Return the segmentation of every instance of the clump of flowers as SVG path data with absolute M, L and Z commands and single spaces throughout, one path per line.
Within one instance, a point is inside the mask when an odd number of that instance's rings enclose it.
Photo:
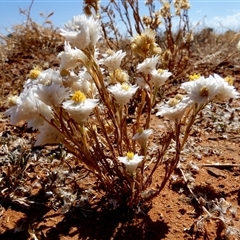
M 229 85 L 228 81 L 216 74 L 206 77 L 195 75 L 195 80 L 190 78 L 190 81 L 182 83 L 180 88 L 186 92 L 186 95 L 181 95 L 177 94 L 174 98 L 172 98 L 165 104 L 159 108 L 157 115 L 163 116 L 167 118 L 174 123 L 175 131 L 177 133 L 175 141 L 176 141 L 176 150 L 181 152 L 186 142 L 190 132 L 191 128 L 193 125 L 199 112 L 205 108 L 209 103 L 216 101 L 220 101 L 224 102 L 230 99 L 239 97 L 239 94 L 233 86 Z M 180 133 L 182 128 L 184 128 L 182 137 Z
M 199 77 L 180 86 L 187 93 L 183 95 L 178 94 L 160 107 L 157 115 L 168 118 L 174 127 L 170 127 L 160 134 L 159 140 L 161 144 L 158 149 L 152 150 L 150 139 L 154 132 L 151 126 L 151 117 L 159 89 L 164 89 L 165 83 L 173 74 L 166 69 L 161 69 L 160 50 L 155 41 L 155 33 L 149 29 L 141 35 L 132 40 L 132 47 L 135 52 L 140 51 L 144 59 L 136 65 L 136 78 L 131 79 L 126 71 L 121 68 L 121 61 L 128 54 L 121 50 L 104 53 L 98 52 L 96 45 L 100 37 L 100 25 L 97 19 L 83 15 L 74 17 L 61 31 L 66 40 L 64 50 L 57 55 L 60 60 L 59 69 L 49 69 L 42 71 L 38 69 L 31 71 L 21 94 L 12 101 L 13 105 L 4 113 L 10 117 L 11 124 L 16 124 L 27 121 L 28 126 L 38 130 L 35 145 L 41 145 L 62 143 L 69 154 L 79 162 L 101 184 L 97 185 L 105 194 L 109 202 L 115 202 L 114 207 L 124 205 L 136 209 L 156 196 L 163 189 L 177 165 L 179 161 L 180 155 L 198 113 L 208 104 L 213 101 L 225 101 L 231 98 L 236 98 L 238 94 L 232 85 L 229 85 L 228 81 L 215 74 L 207 78 Z M 173 137 L 176 143 L 176 156 L 169 161 L 162 161 Z M 165 173 L 160 185 L 151 182 L 156 171 L 161 164 L 165 165 Z M 129 109 L 134 100 L 139 102 L 130 119 Z M 143 46 L 145 40 L 148 44 L 144 50 Z M 184 127 L 184 132 L 180 129 Z

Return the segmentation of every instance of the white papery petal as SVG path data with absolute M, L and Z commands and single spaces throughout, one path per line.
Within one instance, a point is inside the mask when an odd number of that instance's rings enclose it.
M 147 141 L 151 134 L 153 134 L 153 130 L 151 129 L 147 129 L 143 130 L 141 133 L 137 132 L 133 137 L 133 140 L 136 140 L 140 145 L 144 147 Z
M 80 49 L 74 48 L 70 48 L 72 47 L 68 44 L 70 43 L 65 42 L 64 51 L 59 53 L 57 57 L 61 59 L 60 68 L 61 69 L 73 69 L 77 67 L 80 62 L 80 61 L 85 62 L 86 62 L 88 58 L 87 57 Z
M 209 78 L 201 77 L 196 80 L 187 82 L 181 84 L 181 88 L 185 90 L 190 99 L 195 102 L 198 103 L 203 104 L 201 103 L 206 103 L 214 99 L 214 97 L 218 94 L 219 84 L 214 78 Z M 205 88 L 206 90 L 207 89 L 208 93 L 207 95 L 203 95 L 201 94 L 201 90 Z
M 58 84 L 52 84 L 47 86 L 43 85 L 38 85 L 38 88 L 36 89 L 36 93 L 41 101 L 50 106 L 58 106 L 65 100 L 69 98 L 70 94 L 69 89 L 66 88 Z
M 39 126 L 39 132 L 41 132 L 37 135 L 35 144 L 33 145 L 38 146 L 48 144 L 60 143 L 62 139 L 62 138 L 58 131 L 52 126 L 49 123 L 45 122 L 44 123 L 40 128 Z
M 118 83 L 117 84 L 109 86 L 108 89 L 113 95 L 116 100 L 118 104 L 123 105 L 127 104 L 130 100 L 132 97 L 136 92 L 138 88 L 138 86 L 136 85 L 130 85 L 129 83 L 129 89 L 125 90 L 122 86 L 122 84 Z
M 8 109 L 5 113 L 5 115 L 10 116 L 10 122 L 15 125 L 22 121 L 26 121 L 36 117 L 42 116 L 47 119 L 50 120 L 52 119 L 53 115 L 51 107 L 47 105 L 41 101 L 36 93 L 37 86 L 35 85 L 34 85 L 30 88 L 25 88 L 16 101 L 16 105 Z
M 158 113 L 157 111 L 156 116 L 163 116 L 173 121 L 180 120 L 184 114 L 187 107 L 191 105 L 193 103 L 190 99 L 189 97 L 184 97 L 183 100 L 174 106 L 170 106 L 168 103 L 160 107 Z
M 120 68 L 120 66 L 122 59 L 126 56 L 126 52 L 122 52 L 122 50 L 120 50 L 115 53 L 111 55 L 108 55 L 104 58 L 100 60 L 99 59 L 99 64 L 103 64 L 108 67 L 109 70 L 113 71 L 119 68 Z
M 145 74 L 151 74 L 151 73 L 155 68 L 156 70 L 156 66 L 159 60 L 159 56 L 155 56 L 151 58 L 146 58 L 142 63 L 138 64 L 137 69 L 140 73 L 141 72 Z
M 155 69 L 151 71 L 152 80 L 154 84 L 155 87 L 158 88 L 165 84 L 166 80 L 173 74 L 167 70 L 164 70 L 160 71 Z
M 118 157 L 118 160 L 124 164 L 128 172 L 131 173 L 135 172 L 139 164 L 143 161 L 144 157 L 145 156 L 138 156 L 136 153 L 133 158 L 133 159 L 130 160 L 126 157 L 128 156 L 122 157 Z
M 214 78 L 215 82 L 216 80 L 218 84 L 218 92 L 216 96 L 216 100 L 222 101 L 226 101 L 230 99 L 231 98 L 235 98 L 239 97 L 239 91 L 238 93 L 234 87 L 234 86 L 229 85 L 227 81 L 225 81 L 225 79 L 221 77 L 217 74 L 213 74 L 215 75 L 208 77 L 210 78 Z
M 87 18 L 86 15 L 77 15 L 79 16 L 74 16 L 73 19 L 66 24 L 64 25 L 65 29 L 60 29 L 61 33 L 61 35 L 65 37 L 65 39 L 79 49 L 84 49 L 90 45 L 95 45 L 99 39 L 100 38 L 100 34 L 101 28 L 99 21 L 94 19 L 93 17 Z
M 63 107 L 71 116 L 74 120 L 78 122 L 82 122 L 86 120 L 86 119 L 97 105 L 98 104 L 98 100 L 96 99 L 86 99 L 85 101 L 81 103 L 77 103 L 72 100 L 68 100 L 64 102 L 63 103 Z

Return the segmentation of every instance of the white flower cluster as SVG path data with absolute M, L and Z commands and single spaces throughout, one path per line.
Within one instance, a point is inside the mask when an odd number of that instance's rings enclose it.
M 231 98 L 237 98 L 239 94 L 234 87 L 235 86 L 229 85 L 229 84 L 225 79 L 221 77 L 217 74 L 214 74 L 206 78 L 205 77 L 201 77 L 195 81 L 191 81 L 183 83 L 181 87 L 183 89 L 187 92 L 187 94 L 192 101 L 196 103 L 207 103 L 213 100 L 223 101 L 227 101 Z
M 182 83 L 181 88 L 186 91 L 186 96 L 181 96 L 177 95 L 176 97 L 169 100 L 167 104 L 163 105 L 159 110 L 156 115 L 164 116 L 173 121 L 181 119 L 186 109 L 194 104 L 202 105 L 203 106 L 207 104 L 212 101 L 226 101 L 230 99 L 239 97 L 239 94 L 233 86 L 229 84 L 227 80 L 221 77 L 217 74 L 213 74 L 206 78 L 202 76 L 195 80 Z
M 121 69 L 121 62 L 127 53 L 120 50 L 116 52 L 111 50 L 101 55 L 100 59 L 96 44 L 100 37 L 100 23 L 92 17 L 89 18 L 84 15 L 75 17 L 65 25 L 65 28 L 60 30 L 65 39 L 64 50 L 57 55 L 60 60 L 60 65 L 58 70 L 52 69 L 43 70 L 36 68 L 31 71 L 21 94 L 17 97 L 12 97 L 11 106 L 5 113 L 9 117 L 12 124 L 16 124 L 27 122 L 28 127 L 38 130 L 38 133 L 35 145 L 42 145 L 63 142 L 72 130 L 71 122 L 76 126 L 80 126 L 80 136 L 82 136 L 84 127 L 88 117 L 100 103 L 99 111 L 103 111 L 104 103 L 101 90 L 105 87 L 104 94 L 108 94 L 107 98 L 120 109 L 127 104 L 140 87 L 142 89 L 141 84 L 134 84 L 128 80 L 130 79 L 127 72 Z M 166 70 L 156 69 L 159 59 L 158 55 L 148 58 L 137 66 L 138 71 L 145 75 L 150 75 L 152 84 L 157 88 L 163 85 L 172 74 Z M 143 159 L 145 157 L 128 152 L 126 157 L 119 156 L 118 160 L 124 164 L 128 172 L 132 174 Z M 147 141 L 154 130 L 140 128 L 133 138 L 142 148 L 146 147 Z M 143 77 L 141 81 L 135 80 L 138 83 L 142 81 L 145 85 L 147 80 Z M 106 71 L 98 66 L 106 67 Z M 112 96 L 116 102 L 111 101 Z M 149 87 L 144 90 L 149 91 Z
M 100 36 L 100 23 L 92 18 L 88 18 L 84 15 L 74 17 L 71 22 L 65 25 L 65 29 L 61 29 L 61 33 L 66 39 L 64 51 L 59 53 L 58 57 L 61 61 L 59 70 L 48 69 L 43 71 L 35 69 L 30 72 L 30 76 L 25 83 L 22 93 L 16 99 L 14 105 L 5 112 L 5 115 L 10 116 L 10 122 L 15 125 L 22 122 L 27 122 L 28 126 L 39 130 L 35 145 L 43 145 L 47 143 L 59 143 L 62 138 L 61 131 L 54 119 L 60 116 L 66 116 L 61 122 L 68 121 L 67 115 L 75 121 L 80 123 L 86 120 L 89 115 L 98 104 L 98 99 L 93 99 L 97 94 L 96 86 L 93 83 L 91 76 L 86 69 L 82 68 L 78 75 L 74 71 L 75 69 L 88 61 L 88 58 L 82 50 L 89 47 L 93 47 L 97 42 Z M 70 42 L 75 47 L 71 48 Z M 61 112 L 65 110 L 64 114 Z
M 36 79 L 28 79 L 25 84 L 23 91 L 15 101 L 15 105 L 8 109 L 5 114 L 10 117 L 10 122 L 15 125 L 22 122 L 27 122 L 28 126 L 39 130 L 41 133 L 37 135 L 37 140 L 35 145 L 42 145 L 48 143 L 55 143 L 60 142 L 61 136 L 60 132 L 50 124 L 54 118 L 55 114 L 59 114 L 60 108 L 63 107 L 75 121 L 80 122 L 85 120 L 97 104 L 98 100 L 87 98 L 84 92 L 76 91 L 69 84 L 66 88 L 64 83 L 72 76 L 64 77 L 57 71 L 49 69 L 38 73 L 40 74 Z M 76 81 L 71 83 L 77 84 L 78 81 L 85 81 L 76 75 Z M 89 83 L 89 89 L 92 84 Z

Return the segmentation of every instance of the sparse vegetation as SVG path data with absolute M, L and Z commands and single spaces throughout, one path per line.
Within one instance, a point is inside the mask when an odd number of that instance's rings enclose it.
M 239 176 L 238 163 L 234 158 L 225 158 L 220 145 L 233 144 L 234 157 L 239 146 L 234 143 L 239 135 L 239 101 L 238 97 L 239 55 L 237 48 L 240 34 L 230 31 L 220 35 L 207 27 L 197 32 L 195 28 L 191 28 L 187 14 L 190 9 L 189 1 L 159 1 L 161 8 L 156 10 L 153 1 L 145 1 L 150 16 L 140 16 L 138 1 L 112 1 L 103 6 L 97 1 L 85 1 L 83 12 L 87 15 L 76 16 L 62 29 L 55 29 L 50 20 L 52 13 L 46 15 L 42 25 L 33 22 L 30 15 L 32 8 L 20 11 L 28 18 L 25 23 L 14 26 L 10 36 L 1 36 L 1 52 L 0 127 L 1 131 L 0 154 L 0 194 L 1 204 L 0 219 L 6 218 L 8 207 L 16 207 L 26 214 L 27 223 L 19 221 L 10 232 L 3 229 L 4 221 L 0 229 L 5 237 L 22 232 L 21 239 L 61 239 L 61 233 L 52 233 L 53 226 L 42 228 L 43 221 L 52 221 L 45 214 L 58 218 L 58 224 L 65 218 L 68 228 L 68 239 L 71 239 L 70 228 L 78 226 L 78 239 L 93 239 L 152 238 L 149 231 L 153 231 L 157 239 L 173 239 L 175 230 L 184 239 L 239 239 L 237 200 L 239 190 L 230 187 Z M 173 206 L 175 213 L 188 220 L 188 224 L 181 223 L 180 229 L 170 230 L 165 222 L 173 216 L 167 210 L 178 198 L 183 200 L 182 194 L 185 199 L 182 207 Z M 97 233 L 88 232 L 86 222 L 79 228 L 81 216 L 91 222 L 98 222 L 101 229 L 112 218 L 107 234 L 98 229 Z M 127 33 L 119 32 L 116 21 L 119 17 L 125 26 Z M 173 17 L 179 19 L 178 29 L 173 30 Z M 43 209 L 32 217 L 28 214 L 34 209 Z M 79 221 L 77 225 L 69 220 L 73 215 Z M 209 183 L 207 176 L 214 176 L 217 180 Z M 225 178 L 230 178 L 229 183 L 218 183 Z M 213 134 L 219 144 L 211 143 Z M 135 234 L 128 232 L 130 228 L 138 230 Z M 151 227 L 157 221 L 157 230 Z M 222 185 L 230 189 L 223 191 Z

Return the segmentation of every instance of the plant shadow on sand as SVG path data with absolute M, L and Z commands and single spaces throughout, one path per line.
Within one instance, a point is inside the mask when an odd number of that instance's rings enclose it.
M 38 239 L 58 240 L 63 239 L 102 239 L 106 240 L 115 239 L 161 239 L 165 238 L 169 230 L 169 226 L 161 219 L 154 221 L 147 215 L 141 213 L 137 215 L 129 211 L 125 211 L 126 209 L 119 208 L 114 210 L 105 209 L 96 211 L 92 210 L 72 209 L 64 215 L 51 211 L 46 207 L 33 209 L 33 208 L 25 210 L 21 209 L 19 210 L 17 206 L 14 211 L 21 211 L 25 213 L 25 216 L 17 221 L 16 226 L 21 226 L 20 232 L 13 229 L 9 229 L 0 235 L 0 239 L 20 239 L 18 240 L 28 239 L 29 235 L 29 230 L 33 232 Z M 53 219 L 57 217 L 59 219 L 49 225 L 49 219 Z

